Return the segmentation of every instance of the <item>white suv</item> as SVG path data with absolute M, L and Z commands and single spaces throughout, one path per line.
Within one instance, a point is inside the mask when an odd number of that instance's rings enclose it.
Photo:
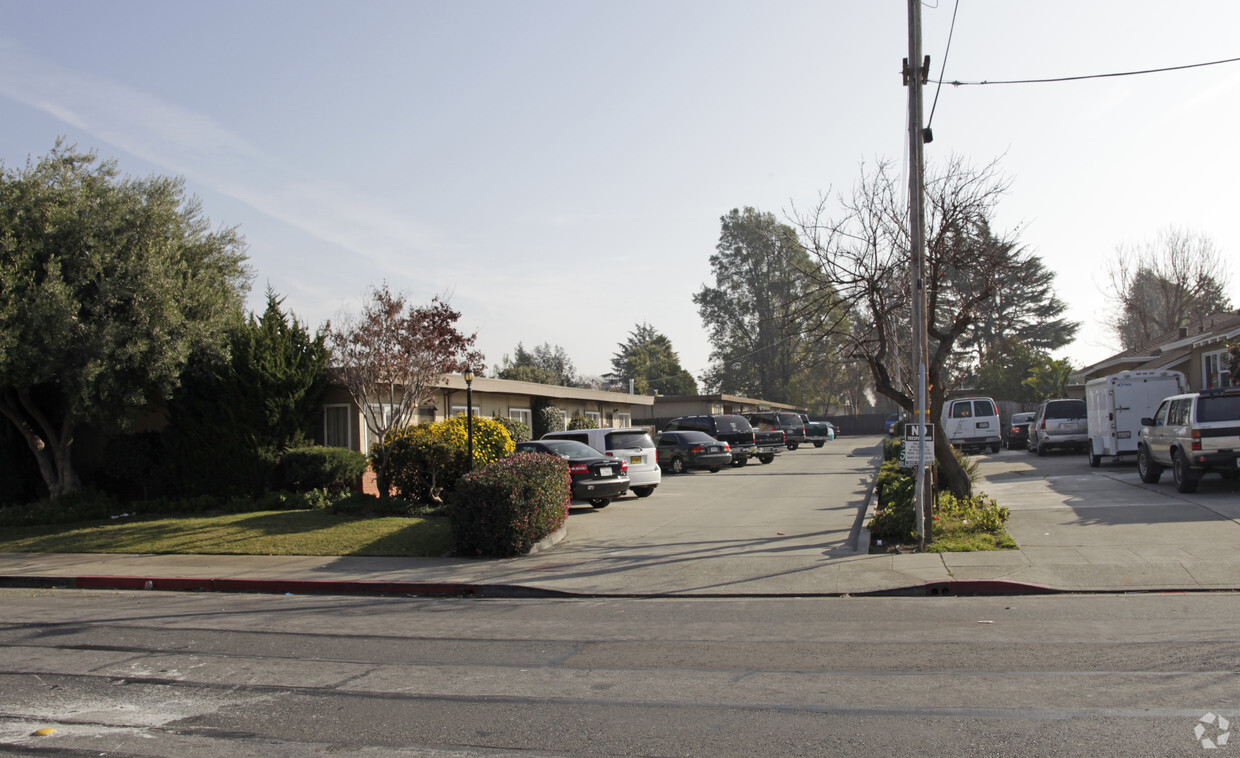
M 628 462 L 629 488 L 637 497 L 649 497 L 661 482 L 661 470 L 658 465 L 656 446 L 648 432 L 641 428 L 602 428 L 552 432 L 545 434 L 541 439 L 569 439 L 582 442 L 608 456 L 619 457 Z
M 1233 479 L 1240 477 L 1240 387 L 1205 389 L 1199 392 L 1172 396 L 1163 400 L 1153 418 L 1143 418 L 1138 437 L 1138 471 L 1143 482 L 1152 484 L 1158 481 L 1165 467 L 1172 468 L 1178 491 L 1185 493 L 1195 492 L 1200 476 L 1207 472 L 1218 471 L 1224 478 Z

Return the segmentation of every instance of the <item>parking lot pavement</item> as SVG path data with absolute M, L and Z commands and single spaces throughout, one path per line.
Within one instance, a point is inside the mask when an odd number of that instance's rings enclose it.
M 1020 550 L 946 554 L 870 555 L 859 531 L 881 455 L 881 437 L 843 437 L 821 449 L 807 448 L 783 454 L 770 464 L 668 477 L 650 498 L 625 497 L 602 509 L 572 508 L 563 541 L 542 552 L 506 560 L 335 557 L 60 555 L 0 554 L 0 582 L 64 583 L 113 577 L 158 589 L 170 579 L 220 579 L 201 588 L 243 588 L 225 581 L 251 582 L 250 591 L 309 592 L 393 592 L 415 594 L 519 594 L 529 592 L 640 596 L 831 595 L 894 591 L 937 593 L 1039 589 L 1050 591 L 1240 590 L 1240 483 L 1209 476 L 1192 495 L 1178 494 L 1171 483 L 1142 484 L 1130 460 L 1091 470 L 1084 455 L 1033 456 L 1017 450 L 979 456 L 977 489 L 1012 510 L 1008 528 Z

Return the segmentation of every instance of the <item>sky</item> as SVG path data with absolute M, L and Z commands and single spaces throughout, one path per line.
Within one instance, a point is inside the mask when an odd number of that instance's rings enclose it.
M 710 344 L 691 296 L 713 280 L 710 266 L 724 213 L 747 205 L 789 221 L 792 210 L 850 190 L 865 164 L 907 160 L 907 94 L 899 73 L 908 49 L 908 8 L 904 0 L 438 0 L 294 1 L 0 0 L 0 161 L 12 169 L 49 152 L 58 136 L 116 161 L 126 175 L 180 174 L 214 225 L 240 227 L 254 276 L 249 306 L 261 311 L 269 286 L 302 321 L 314 327 L 356 311 L 368 289 L 385 283 L 420 304 L 445 296 L 493 368 L 520 343 L 564 346 L 581 375 L 606 374 L 618 345 L 642 322 L 667 335 L 686 369 L 699 377 L 709 365 Z M 958 156 L 978 166 L 995 160 L 1012 185 L 996 209 L 995 229 L 1012 233 L 1056 274 L 1056 289 L 1082 327 L 1074 344 L 1056 354 L 1080 368 L 1120 349 L 1107 327 L 1106 267 L 1119 245 L 1142 244 L 1172 226 L 1208 235 L 1230 262 L 1239 254 L 1236 124 L 1240 122 L 1240 62 L 1165 73 L 1047 84 L 927 87 L 924 107 L 935 135 L 925 152 L 930 165 Z M 1071 0 L 941 0 L 923 4 L 923 47 L 937 79 L 991 82 L 1146 70 L 1240 57 L 1240 4 L 1230 0 L 1094 3 Z M 1226 290 L 1240 306 L 1240 274 Z

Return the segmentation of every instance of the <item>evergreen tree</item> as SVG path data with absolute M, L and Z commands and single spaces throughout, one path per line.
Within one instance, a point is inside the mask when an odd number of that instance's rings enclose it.
M 678 356 L 673 349 L 669 338 L 646 323 L 636 325 L 626 341 L 618 345 L 619 351 L 612 358 L 612 372 L 606 376 L 612 383 L 625 387 L 632 381 L 635 393 L 645 395 L 655 391 L 663 395 L 697 395 L 697 384 L 690 373 L 681 367 Z

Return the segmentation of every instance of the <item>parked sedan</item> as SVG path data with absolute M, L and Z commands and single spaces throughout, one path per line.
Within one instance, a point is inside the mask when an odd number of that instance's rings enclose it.
M 595 508 L 604 508 L 615 498 L 624 494 L 629 487 L 628 465 L 626 461 L 603 455 L 595 449 L 578 441 L 553 439 L 516 443 L 516 453 L 539 453 L 555 455 L 567 461 L 571 478 L 572 499 L 588 501 Z
M 1033 411 L 1013 414 L 1005 430 L 1005 444 L 1008 449 L 1026 448 L 1028 441 L 1029 429 L 1036 415 Z
M 704 432 L 692 431 L 661 432 L 655 438 L 658 463 L 663 470 L 672 474 L 679 474 L 689 469 L 696 468 L 706 469 L 713 473 L 730 464 L 732 458 L 729 443 L 717 440 Z

